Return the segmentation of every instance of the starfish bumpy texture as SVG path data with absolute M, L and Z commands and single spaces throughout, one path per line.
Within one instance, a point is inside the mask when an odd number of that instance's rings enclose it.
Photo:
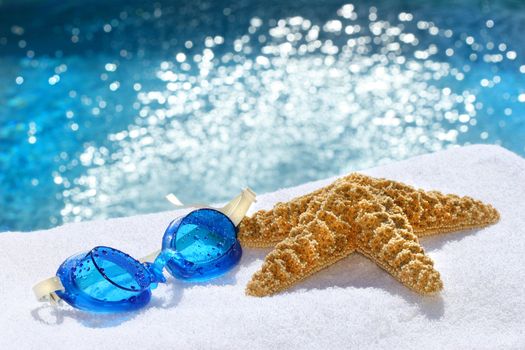
M 251 217 L 246 217 L 240 224 L 238 237 L 244 247 L 275 247 L 267 256 L 261 268 L 253 276 L 246 289 L 248 295 L 265 296 L 280 292 L 354 252 L 358 252 L 369 258 L 407 287 L 421 294 L 433 294 L 439 292 L 443 286 L 439 272 L 434 268 L 432 260 L 425 253 L 419 242 L 418 237 L 441 233 L 477 228 L 492 224 L 500 220 L 496 208 L 468 197 L 446 195 L 436 191 L 419 190 L 401 183 L 384 179 L 378 179 L 355 173 L 339 179 L 330 185 L 286 203 L 278 203 L 271 211 L 260 210 Z

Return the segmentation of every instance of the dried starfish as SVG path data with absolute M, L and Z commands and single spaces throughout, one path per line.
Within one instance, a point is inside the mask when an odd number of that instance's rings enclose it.
M 418 237 L 486 226 L 499 221 L 499 214 L 493 207 L 468 197 L 459 197 L 455 195 L 445 195 L 439 192 L 418 190 L 404 184 L 384 179 L 378 179 L 359 174 L 352 174 L 335 181 L 330 185 L 304 196 L 299 197 L 287 203 L 279 203 L 270 211 L 261 210 L 241 222 L 238 238 L 244 246 L 255 247 L 276 246 L 267 256 L 260 270 L 254 274 L 246 289 L 247 295 L 266 296 L 279 292 L 356 251 L 368 257 L 409 288 L 421 294 L 432 294 L 440 291 L 443 285 L 438 271 L 434 269 L 433 262 L 425 253 L 419 242 Z

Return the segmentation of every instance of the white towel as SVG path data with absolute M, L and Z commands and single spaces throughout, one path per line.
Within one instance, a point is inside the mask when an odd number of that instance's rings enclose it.
M 91 314 L 76 310 L 66 305 L 57 311 L 35 300 L 30 289 L 34 283 L 53 274 L 61 262 L 69 256 L 97 245 L 110 245 L 138 257 L 159 248 L 164 230 L 177 211 L 117 219 L 70 224 L 49 230 L 26 233 L 0 233 L 0 349 L 18 348 L 51 349 L 228 349 L 291 348 L 314 349 L 367 348 L 472 348 L 496 349 L 525 348 L 525 160 L 498 146 L 470 146 L 418 157 L 365 171 L 366 174 L 398 180 L 417 187 L 471 196 L 494 205 L 501 212 L 501 222 L 484 229 L 423 238 L 421 242 L 442 275 L 444 290 L 439 296 L 422 297 L 407 289 L 368 259 L 355 254 L 316 274 L 290 290 L 272 297 L 258 298 L 245 296 L 244 289 L 250 277 L 260 266 L 267 250 L 246 249 L 239 266 L 224 277 L 204 284 L 185 283 L 172 279 L 154 290 L 151 303 L 139 312 L 114 315 Z M 270 208 L 273 204 L 311 191 L 332 181 L 328 179 L 259 196 L 255 209 Z

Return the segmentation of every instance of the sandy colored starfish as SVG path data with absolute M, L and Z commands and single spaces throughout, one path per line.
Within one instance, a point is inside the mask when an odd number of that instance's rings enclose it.
M 352 174 L 336 181 L 330 185 L 286 203 L 279 203 L 270 211 L 261 210 L 241 222 L 238 238 L 245 247 L 257 247 L 276 246 L 267 256 L 260 270 L 254 274 L 246 289 L 247 294 L 255 296 L 267 296 L 284 290 L 318 271 L 355 252 L 359 252 L 372 260 L 409 288 L 421 294 L 432 294 L 440 291 L 443 285 L 438 271 L 434 269 L 432 260 L 425 253 L 419 242 L 418 237 L 486 226 L 499 221 L 499 214 L 493 207 L 471 198 L 443 194 L 439 192 L 419 190 L 401 183 L 384 179 L 378 179 L 359 174 Z

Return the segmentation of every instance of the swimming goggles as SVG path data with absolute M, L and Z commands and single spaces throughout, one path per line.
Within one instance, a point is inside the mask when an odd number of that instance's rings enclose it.
M 206 207 L 197 209 L 172 221 L 167 228 L 162 239 L 162 249 L 138 260 L 119 250 L 104 246 L 97 246 L 89 251 L 77 254 L 65 260 L 58 269 L 55 276 L 40 282 L 32 288 L 38 301 L 48 301 L 55 304 L 61 300 L 78 309 L 95 312 L 116 312 L 136 310 L 144 306 L 150 301 L 152 289 L 156 288 L 159 283 L 165 283 L 164 268 L 176 278 L 191 281 L 205 281 L 223 274 L 228 271 L 239 262 L 242 252 L 237 236 L 237 226 L 240 222 L 255 199 L 255 193 L 249 189 L 245 189 L 223 208 Z M 180 203 L 172 194 L 167 199 L 176 204 Z

